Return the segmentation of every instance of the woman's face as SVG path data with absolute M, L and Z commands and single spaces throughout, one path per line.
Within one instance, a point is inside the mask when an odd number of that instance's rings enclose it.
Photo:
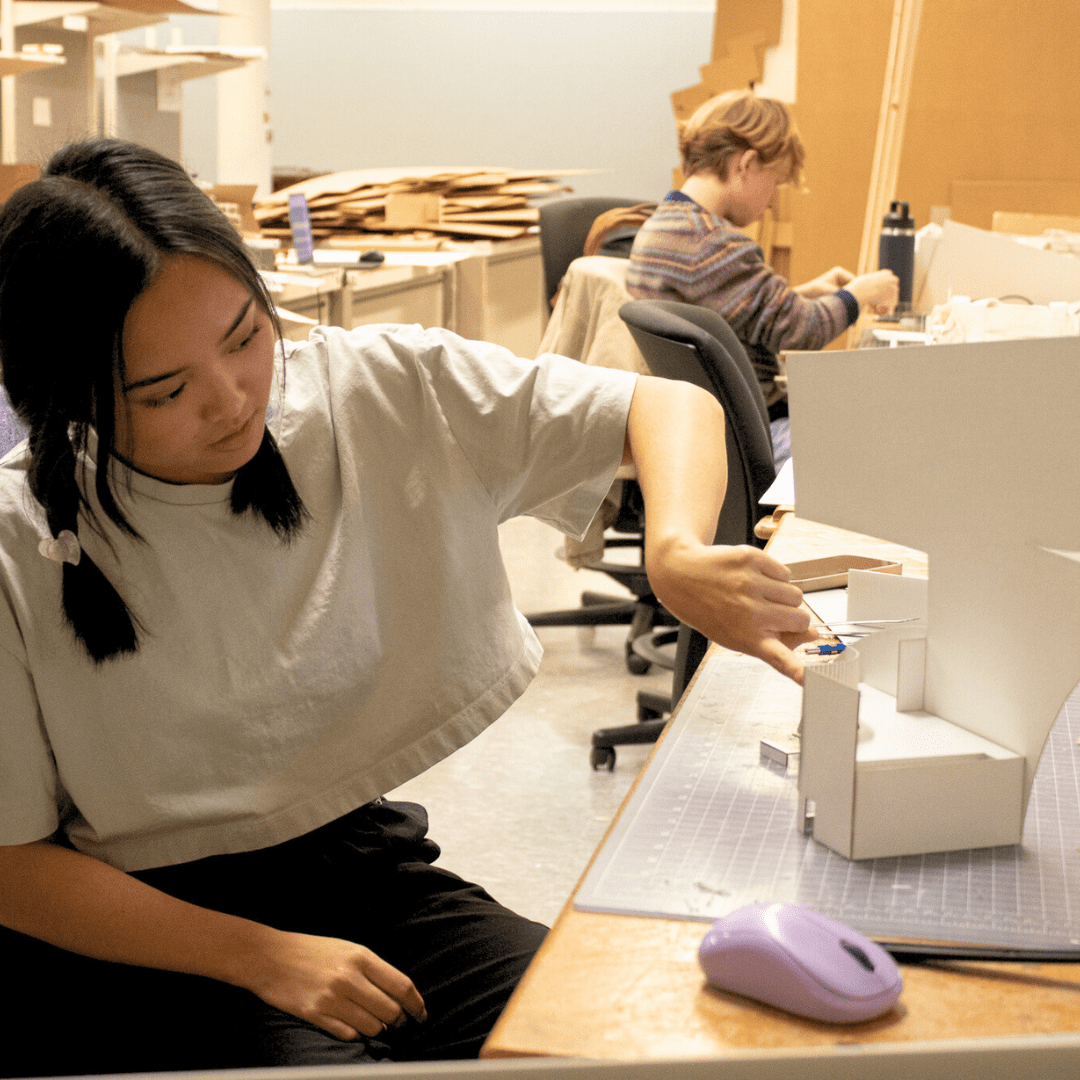
M 274 337 L 270 318 L 259 308 L 248 288 L 214 262 L 193 255 L 167 255 L 156 278 L 133 302 L 123 325 L 124 382 L 116 388 L 116 453 L 139 472 L 177 484 L 214 484 L 226 482 L 256 454 L 262 439 L 273 374 Z

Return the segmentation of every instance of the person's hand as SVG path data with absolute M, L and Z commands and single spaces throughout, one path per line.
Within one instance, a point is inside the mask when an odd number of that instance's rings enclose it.
M 859 301 L 860 309 L 878 315 L 888 315 L 894 310 L 899 298 L 899 280 L 892 271 L 887 269 L 864 274 L 851 280 L 845 287 Z
M 272 939 L 260 960 L 252 965 L 245 985 L 266 1003 L 316 1025 L 341 1040 L 353 1040 L 361 1034 L 372 1038 L 405 1022 L 407 1015 L 421 1021 L 427 1019 L 423 1000 L 410 979 L 364 946 L 338 939 L 274 931 Z
M 853 280 L 854 276 L 851 272 L 842 267 L 837 266 L 800 286 L 795 287 L 795 291 L 805 299 L 816 299 L 822 296 L 831 294 L 847 286 Z
M 810 615 L 801 605 L 802 591 L 791 583 L 788 569 L 763 551 L 750 546 L 710 546 L 695 542 L 671 543 L 662 550 L 649 553 L 647 570 L 654 592 L 671 613 L 722 646 L 760 658 L 798 683 L 803 681 L 803 660 L 791 650 L 798 645 L 816 640 L 819 634 L 809 629 Z

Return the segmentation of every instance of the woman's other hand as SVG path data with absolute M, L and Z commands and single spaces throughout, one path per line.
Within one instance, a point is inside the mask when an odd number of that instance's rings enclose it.
M 409 978 L 366 947 L 344 940 L 267 929 L 268 938 L 248 967 L 243 984 L 266 1003 L 316 1025 L 341 1040 L 352 1040 L 359 1036 L 378 1037 L 384 1029 L 398 1027 L 410 1016 L 419 1022 L 427 1019 L 423 999 Z

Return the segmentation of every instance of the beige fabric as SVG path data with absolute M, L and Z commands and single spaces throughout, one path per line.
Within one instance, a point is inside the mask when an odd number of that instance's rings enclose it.
M 602 366 L 648 375 L 648 368 L 628 329 L 618 315 L 619 308 L 631 299 L 625 284 L 628 260 L 604 256 L 591 256 L 573 260 L 563 279 L 557 301 L 540 346 L 540 353 L 552 352 L 579 360 L 592 366 Z

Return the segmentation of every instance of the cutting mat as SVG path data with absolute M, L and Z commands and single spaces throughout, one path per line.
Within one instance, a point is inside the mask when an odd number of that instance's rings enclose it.
M 584 910 L 710 921 L 754 900 L 805 904 L 882 941 L 909 939 L 1015 949 L 1077 950 L 1080 944 L 1080 693 L 1073 693 L 1056 722 L 1036 774 L 1021 845 L 851 862 L 803 835 L 795 826 L 798 800 L 796 766 L 786 770 L 760 756 L 760 739 L 789 741 L 798 722 L 801 689 L 758 660 L 727 654 L 712 654 L 576 894 L 575 907 Z

